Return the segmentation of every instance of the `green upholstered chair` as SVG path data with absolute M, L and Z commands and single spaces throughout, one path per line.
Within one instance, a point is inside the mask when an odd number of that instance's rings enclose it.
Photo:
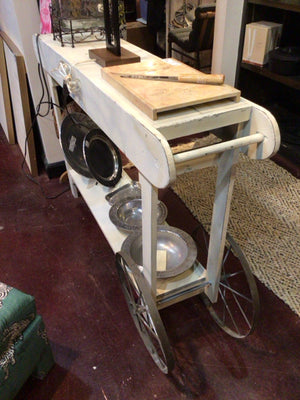
M 43 320 L 41 316 L 36 313 L 35 299 L 31 296 L 0 282 L 0 400 L 12 400 L 19 391 L 28 378 L 32 375 L 40 379 L 44 378 L 54 363 L 52 352 L 48 340 Z

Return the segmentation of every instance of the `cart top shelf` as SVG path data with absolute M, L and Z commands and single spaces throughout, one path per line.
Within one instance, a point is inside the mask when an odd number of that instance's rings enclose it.
M 88 42 L 77 44 L 74 48 L 67 46 L 62 47 L 59 41 L 54 41 L 51 34 L 32 38 L 37 56 L 40 60 L 43 67 L 58 84 L 62 86 L 66 77 L 74 88 L 71 95 L 78 104 L 127 156 L 150 183 L 159 188 L 163 188 L 176 179 L 176 170 L 174 157 L 168 142 L 169 140 L 226 126 L 249 122 L 244 134 L 261 133 L 265 136 L 265 140 L 252 151 L 251 156 L 255 158 L 263 158 L 270 157 L 277 150 L 279 143 L 279 132 L 276 122 L 270 113 L 258 106 L 242 98 L 238 102 L 231 99 L 224 99 L 161 113 L 155 121 L 146 115 L 118 90 L 101 77 L 101 66 L 89 57 L 89 50 L 104 47 L 106 42 Z M 142 62 L 148 60 L 159 61 L 157 57 L 123 40 L 120 45 L 139 56 Z

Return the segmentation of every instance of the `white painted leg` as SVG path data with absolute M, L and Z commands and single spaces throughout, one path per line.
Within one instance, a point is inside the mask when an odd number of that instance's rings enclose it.
M 207 278 L 211 285 L 206 289 L 206 293 L 210 300 L 213 302 L 217 300 L 218 288 L 222 265 L 223 252 L 225 243 L 228 222 L 235 175 L 236 163 L 238 159 L 239 149 L 235 149 L 223 153 L 220 157 L 218 163 L 218 171 L 213 212 L 211 227 L 207 266 Z
M 157 243 L 157 210 L 158 196 L 157 189 L 140 173 L 139 180 L 141 185 L 142 199 L 142 230 L 143 252 L 143 273 L 150 286 L 153 298 L 156 299 L 156 269 L 157 261 L 156 257 Z
M 77 187 L 74 182 L 72 178 L 70 173 L 68 172 L 68 174 L 68 178 L 71 192 L 74 198 L 78 198 L 78 196 L 79 196 Z M 68 165 L 66 161 L 66 165 L 67 171 L 68 171 L 70 167 Z

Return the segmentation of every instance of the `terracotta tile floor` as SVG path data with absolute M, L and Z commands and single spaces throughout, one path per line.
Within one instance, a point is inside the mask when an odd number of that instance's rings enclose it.
M 0 132 L 0 280 L 35 296 L 38 311 L 44 318 L 57 364 L 43 381 L 30 379 L 18 395 L 17 400 L 118 400 L 144 400 L 157 399 L 164 400 L 187 399 L 224 400 L 294 400 L 300 399 L 300 319 L 280 300 L 271 292 L 259 283 L 259 289 L 262 307 L 260 323 L 253 335 L 242 342 L 229 337 L 217 327 L 197 297 L 163 310 L 161 315 L 177 360 L 175 370 L 168 376 L 162 374 L 155 365 L 145 349 L 128 312 L 115 267 L 114 255 L 81 197 L 75 200 L 69 192 L 53 200 L 45 199 L 39 187 L 25 177 L 20 168 L 22 158 L 17 146 L 7 144 L 4 134 Z M 190 232 L 195 226 L 195 222 L 186 209 L 170 191 L 161 194 L 169 210 L 168 222 Z M 47 194 L 52 195 L 61 192 L 66 186 L 42 174 L 37 178 Z

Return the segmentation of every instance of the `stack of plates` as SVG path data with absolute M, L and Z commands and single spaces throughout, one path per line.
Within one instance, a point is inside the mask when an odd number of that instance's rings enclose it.
M 197 247 L 190 235 L 180 229 L 163 224 L 167 216 L 167 208 L 163 202 L 159 201 L 157 208 L 157 278 L 162 279 L 177 276 L 192 267 L 195 262 L 197 255 Z M 129 233 L 122 246 L 122 251 L 129 255 L 132 263 L 142 267 L 143 254 L 142 243 L 142 210 L 141 191 L 139 183 L 134 181 L 110 193 L 105 197 L 111 206 L 109 214 L 111 221 L 120 229 Z
M 125 199 L 114 204 L 110 209 L 109 216 L 111 220 L 118 228 L 128 232 L 135 230 L 140 230 L 142 226 L 142 202 L 141 198 L 135 198 L 133 199 Z M 157 207 L 157 223 L 161 224 L 165 221 L 167 214 L 167 209 L 164 203 L 159 201 Z
M 136 230 L 140 230 L 142 226 L 142 209 L 141 190 L 138 182 L 132 182 L 132 183 L 125 185 L 114 192 L 106 196 L 106 198 L 112 206 L 109 212 L 109 216 L 112 222 L 120 229 L 124 231 L 129 232 Z M 167 214 L 167 208 L 163 202 L 159 201 L 157 207 L 157 223 L 162 224 L 166 220 Z

